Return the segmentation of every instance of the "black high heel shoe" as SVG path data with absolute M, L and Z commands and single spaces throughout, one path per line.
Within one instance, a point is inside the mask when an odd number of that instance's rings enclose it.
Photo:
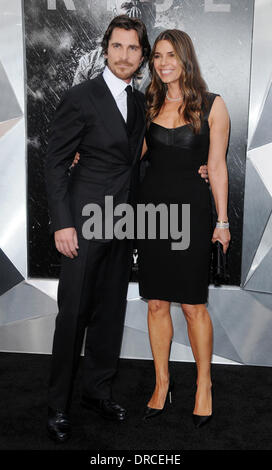
M 193 414 L 192 416 L 193 418 L 193 422 L 196 428 L 198 428 L 202 427 L 208 423 L 211 419 L 213 414 L 205 416 Z M 211 390 L 212 399 L 213 401 L 213 387 Z
M 164 405 L 162 409 L 150 408 L 152 407 L 147 406 L 142 419 L 145 421 L 146 421 L 151 418 L 155 417 L 159 415 L 163 412 L 165 411 L 167 403 L 167 395 L 169 395 L 169 403 L 172 404 L 172 393 L 174 386 L 174 382 L 170 377 L 169 385 Z

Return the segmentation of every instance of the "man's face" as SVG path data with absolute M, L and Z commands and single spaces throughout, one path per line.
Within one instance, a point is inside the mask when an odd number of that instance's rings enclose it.
M 109 41 L 107 53 L 104 55 L 107 59 L 107 64 L 111 71 L 119 78 L 127 82 L 129 82 L 141 63 L 143 58 L 142 54 L 142 50 L 137 33 L 134 29 L 130 30 L 126 30 L 121 28 L 114 28 L 111 37 Z

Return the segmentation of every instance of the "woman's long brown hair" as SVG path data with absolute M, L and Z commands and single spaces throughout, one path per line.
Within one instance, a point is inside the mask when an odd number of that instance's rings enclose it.
M 180 78 L 180 85 L 183 101 L 183 103 L 178 110 L 181 115 L 181 110 L 184 105 L 183 118 L 185 122 L 190 124 L 196 134 L 200 132 L 203 116 L 203 109 L 207 103 L 207 86 L 201 75 L 193 44 L 187 33 L 176 29 L 172 29 L 161 32 L 156 39 L 150 55 L 149 64 L 151 75 L 151 82 L 146 91 L 147 115 L 147 125 L 149 126 L 159 113 L 164 102 L 167 90 L 167 86 L 163 83 L 154 68 L 154 56 L 158 42 L 162 40 L 167 40 L 172 44 L 178 60 L 180 61 L 182 68 L 182 72 Z

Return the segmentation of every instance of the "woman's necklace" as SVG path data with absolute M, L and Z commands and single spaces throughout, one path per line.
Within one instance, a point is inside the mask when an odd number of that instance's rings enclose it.
M 166 93 L 166 97 L 169 101 L 176 102 L 182 100 L 182 97 L 176 98 L 170 98 L 168 95 L 168 90 Z

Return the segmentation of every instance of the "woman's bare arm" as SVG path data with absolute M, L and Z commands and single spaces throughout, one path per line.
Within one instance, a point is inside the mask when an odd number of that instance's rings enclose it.
M 219 96 L 216 97 L 211 110 L 209 118 L 210 134 L 210 143 L 208 159 L 208 169 L 209 179 L 215 203 L 218 220 L 227 221 L 228 219 L 227 209 L 228 193 L 228 174 L 226 162 L 226 153 L 229 135 L 229 115 L 225 104 L 222 98 Z M 230 239 L 230 234 L 228 229 L 217 228 L 214 232 L 212 242 L 219 240 L 224 246 L 224 250 L 226 253 Z

